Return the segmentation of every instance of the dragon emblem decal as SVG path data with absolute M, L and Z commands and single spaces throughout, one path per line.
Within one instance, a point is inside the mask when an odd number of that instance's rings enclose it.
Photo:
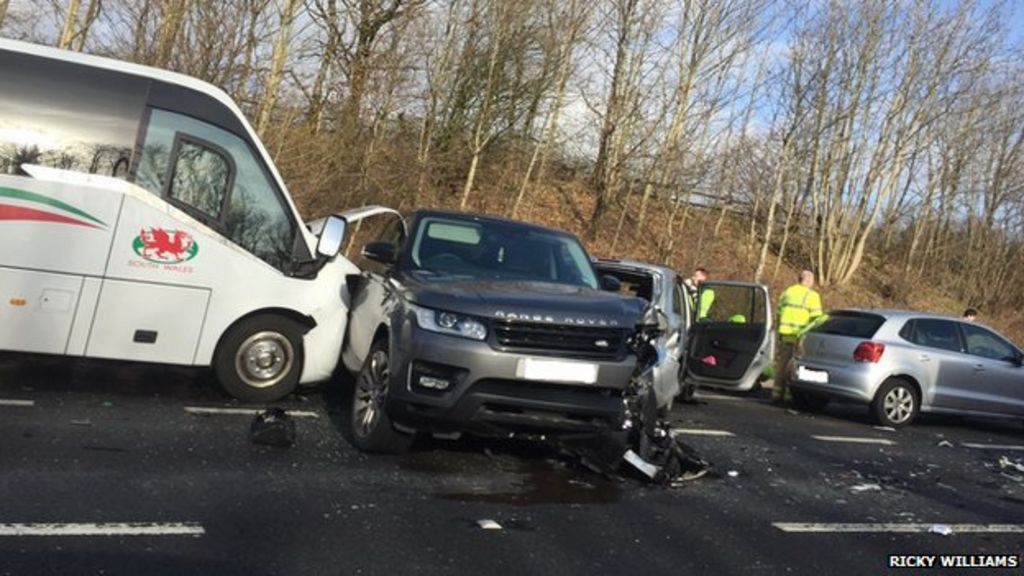
M 170 230 L 162 228 L 143 228 L 133 242 L 132 247 L 136 254 L 147 261 L 163 264 L 177 264 L 191 260 L 197 255 L 199 247 L 190 234 L 181 230 Z

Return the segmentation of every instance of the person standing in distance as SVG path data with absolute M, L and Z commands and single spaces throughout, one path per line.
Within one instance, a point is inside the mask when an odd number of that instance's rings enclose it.
M 778 311 L 778 330 L 780 343 L 773 390 L 773 401 L 781 403 L 791 401 L 791 394 L 787 385 L 787 367 L 793 355 L 796 343 L 805 331 L 812 325 L 813 321 L 823 314 L 820 294 L 814 288 L 815 280 L 813 272 L 806 270 L 801 270 L 797 283 L 788 287 L 781 295 Z

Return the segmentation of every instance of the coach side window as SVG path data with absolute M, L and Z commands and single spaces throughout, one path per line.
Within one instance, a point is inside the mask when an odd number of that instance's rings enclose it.
M 0 174 L 25 176 L 24 165 L 36 165 L 77 172 L 126 178 L 143 108 L 148 80 L 119 73 L 12 51 L 2 51 L 0 57 Z
M 286 270 L 291 263 L 297 230 L 294 220 L 279 191 L 248 144 L 236 135 L 213 125 L 187 116 L 158 109 L 151 108 L 135 176 L 137 184 L 176 205 L 197 219 L 219 231 L 235 243 L 278 269 Z

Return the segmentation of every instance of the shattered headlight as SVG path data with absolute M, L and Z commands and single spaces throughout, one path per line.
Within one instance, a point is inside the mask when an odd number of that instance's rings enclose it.
M 415 314 L 419 327 L 428 331 L 466 338 L 474 340 L 484 340 L 487 334 L 486 327 L 478 320 L 470 316 L 444 311 L 431 309 L 409 304 L 410 310 Z

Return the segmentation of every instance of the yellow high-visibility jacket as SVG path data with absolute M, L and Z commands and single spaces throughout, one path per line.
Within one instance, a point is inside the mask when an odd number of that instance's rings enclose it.
M 779 333 L 784 341 L 794 341 L 811 325 L 812 321 L 823 314 L 820 296 L 818 292 L 801 284 L 794 284 L 785 290 L 780 299 L 778 311 Z
M 707 317 L 714 302 L 715 298 L 715 291 L 710 288 L 706 288 L 700 291 L 699 303 L 696 302 L 697 298 L 696 293 L 688 292 L 691 311 L 696 314 L 696 319 L 700 320 Z

